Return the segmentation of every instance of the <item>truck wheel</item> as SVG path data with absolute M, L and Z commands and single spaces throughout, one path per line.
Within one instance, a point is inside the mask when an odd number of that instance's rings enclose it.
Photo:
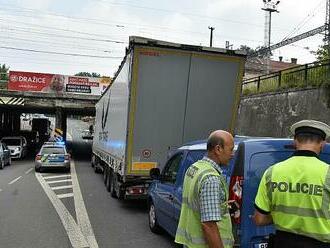
M 105 186 L 107 184 L 108 170 L 106 166 L 103 171 L 103 179 Z
M 99 163 L 95 163 L 94 168 L 94 172 L 97 174 L 101 173 L 100 172 L 100 168 L 98 167 Z
M 118 180 L 115 180 L 115 177 L 113 173 L 111 173 L 111 178 L 110 183 L 111 187 L 110 188 L 110 193 L 113 198 L 119 198 L 117 197 L 116 186 L 116 181 Z
M 91 162 L 91 167 L 94 167 L 95 165 L 95 157 L 96 156 L 92 155 Z
M 111 170 L 107 170 L 108 176 L 107 174 L 106 185 L 106 189 L 109 193 L 111 189 L 110 172 L 109 171 Z
M 156 234 L 162 233 L 161 232 L 161 227 L 159 226 L 156 214 L 155 207 L 152 201 L 151 201 L 149 205 L 149 215 L 148 213 L 149 221 L 149 227 L 151 231 L 152 232 Z

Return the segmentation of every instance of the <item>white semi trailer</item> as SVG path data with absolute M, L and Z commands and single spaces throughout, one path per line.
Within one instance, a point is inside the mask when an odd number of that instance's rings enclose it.
M 187 142 L 206 138 L 212 130 L 221 129 L 233 131 L 240 97 L 242 79 L 245 60 L 245 56 L 242 52 L 223 49 L 188 45 L 172 43 L 139 37 L 130 37 L 128 49 L 112 83 L 104 93 L 96 105 L 96 115 L 93 145 L 92 164 L 96 171 L 102 171 L 104 175 L 104 182 L 113 197 L 129 199 L 136 198 L 145 198 L 150 181 L 149 170 L 156 167 L 162 168 L 167 158 L 169 151 Z

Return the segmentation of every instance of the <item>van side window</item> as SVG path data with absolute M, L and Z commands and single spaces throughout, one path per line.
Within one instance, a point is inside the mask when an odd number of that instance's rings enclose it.
M 206 151 L 204 150 L 193 150 L 189 151 L 186 157 L 186 158 L 183 163 L 183 173 L 181 173 L 181 178 L 178 180 L 179 186 L 183 184 L 184 178 L 185 173 L 186 171 L 191 165 L 199 160 L 200 160 L 206 155 Z
M 174 184 L 176 180 L 176 178 L 180 164 L 182 160 L 183 155 L 184 154 L 180 153 L 171 158 L 166 165 L 162 175 L 162 181 L 165 182 L 169 183 Z

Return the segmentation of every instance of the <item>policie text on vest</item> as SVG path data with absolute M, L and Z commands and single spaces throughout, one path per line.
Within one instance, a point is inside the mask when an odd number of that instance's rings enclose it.
M 304 183 L 296 183 L 278 182 L 270 182 L 270 186 L 273 193 L 276 190 L 280 192 L 298 193 L 309 194 L 309 195 L 322 196 L 323 192 L 323 186 L 319 185 L 310 184 Z

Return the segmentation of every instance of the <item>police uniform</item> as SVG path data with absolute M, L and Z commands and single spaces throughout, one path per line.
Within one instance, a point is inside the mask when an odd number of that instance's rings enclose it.
M 274 247 L 298 247 L 296 248 L 330 247 L 330 166 L 320 160 L 315 152 L 307 150 L 297 150 L 290 158 L 274 165 L 268 168 L 265 172 L 261 180 L 255 202 L 255 206 L 256 210 L 263 214 L 271 214 L 276 230 L 276 234 L 274 238 Z M 305 120 L 294 124 L 291 128 L 291 132 L 295 134 L 312 134 L 320 136 L 323 140 L 330 135 L 330 127 L 321 122 L 310 120 Z

